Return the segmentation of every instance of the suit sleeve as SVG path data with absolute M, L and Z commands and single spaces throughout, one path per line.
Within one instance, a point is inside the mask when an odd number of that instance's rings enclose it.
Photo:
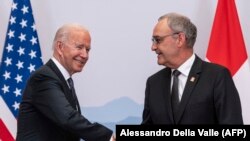
M 243 124 L 242 113 L 241 104 L 238 92 L 230 74 L 230 72 L 226 69 L 221 69 L 223 70 L 216 75 L 218 75 L 216 80 L 214 92 L 214 98 L 216 114 L 218 121 L 219 124 Z
M 30 84 L 30 87 L 32 95 L 32 101 L 35 106 L 39 111 L 53 122 L 62 128 L 80 137 L 85 140 L 98 141 L 109 141 L 112 135 L 112 131 L 101 124 L 89 122 L 86 118 L 73 109 L 69 102 L 66 98 L 63 89 L 62 85 L 59 80 L 55 79 L 55 78 L 43 75 L 33 78 Z
M 142 118 L 143 118 L 142 121 L 141 125 L 142 124 L 152 124 L 152 122 L 150 114 L 149 102 L 149 98 L 150 90 L 149 91 L 150 87 L 149 80 L 148 78 L 146 85 L 145 95 L 144 106 Z

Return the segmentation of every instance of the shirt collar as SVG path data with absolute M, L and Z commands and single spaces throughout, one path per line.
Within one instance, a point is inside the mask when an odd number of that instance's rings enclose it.
M 179 65 L 178 71 L 180 71 L 182 75 L 185 75 L 187 77 L 190 71 L 195 59 L 195 54 L 193 53 L 191 57 L 186 60 L 180 67 Z
M 60 64 L 56 58 L 53 57 L 51 58 L 52 60 L 56 65 L 59 69 L 63 76 L 65 80 L 69 80 L 67 79 L 70 78 L 70 75 L 66 69 Z

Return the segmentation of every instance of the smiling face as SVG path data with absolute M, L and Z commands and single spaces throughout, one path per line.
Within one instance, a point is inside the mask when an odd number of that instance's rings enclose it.
M 81 72 L 89 57 L 90 46 L 91 44 L 91 39 L 90 35 L 88 31 L 81 28 L 71 27 L 73 28 L 66 29 L 66 31 L 63 36 L 56 41 L 55 50 L 54 55 L 56 59 L 60 62 L 69 73 L 71 75 L 77 72 Z
M 172 68 L 173 64 L 174 66 L 175 60 L 178 56 L 179 52 L 177 40 L 178 38 L 178 33 L 174 33 L 168 26 L 167 21 L 167 19 L 163 19 L 159 21 L 158 22 L 154 28 L 153 33 L 153 38 L 155 42 L 153 42 L 151 50 L 156 52 L 158 59 L 158 64 L 161 65 L 167 66 L 171 68 Z

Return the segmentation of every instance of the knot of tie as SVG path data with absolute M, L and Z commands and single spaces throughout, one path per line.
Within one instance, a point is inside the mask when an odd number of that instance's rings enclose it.
M 70 88 L 70 89 L 74 88 L 73 78 L 72 80 L 71 76 L 67 81 L 68 81 Z
M 177 70 L 174 70 L 173 73 L 174 76 L 177 77 L 181 74 L 181 72 Z

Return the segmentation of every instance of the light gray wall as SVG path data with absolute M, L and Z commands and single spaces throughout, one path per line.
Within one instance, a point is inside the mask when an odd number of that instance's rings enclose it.
M 99 106 L 120 97 L 126 96 L 132 99 L 138 103 L 143 104 L 146 78 L 163 67 L 157 65 L 157 59 L 155 53 L 151 51 L 151 37 L 153 27 L 159 16 L 168 12 L 178 12 L 190 17 L 193 22 L 198 26 L 198 37 L 195 46 L 195 51 L 200 57 L 204 59 L 206 53 L 216 7 L 218 0 L 138 0 L 48 0 L 31 0 L 35 20 L 38 32 L 39 39 L 42 52 L 43 61 L 46 62 L 52 55 L 51 45 L 55 32 L 59 26 L 65 23 L 74 22 L 78 22 L 84 25 L 90 30 L 92 37 L 92 48 L 89 61 L 85 67 L 83 72 L 74 76 L 76 89 L 81 106 Z M 250 38 L 250 14 L 249 10 L 250 0 L 237 0 L 236 2 L 247 49 L 249 53 Z M 1 0 L 0 25 L 0 59 L 2 56 L 2 48 L 4 44 L 11 4 L 11 0 Z

